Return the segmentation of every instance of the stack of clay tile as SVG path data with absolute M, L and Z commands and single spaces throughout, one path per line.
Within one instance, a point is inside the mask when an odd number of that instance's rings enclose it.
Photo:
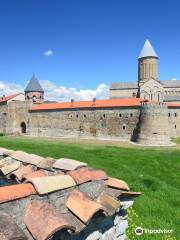
M 124 181 L 114 178 L 108 177 L 104 171 L 89 168 L 86 163 L 70 159 L 61 158 L 56 160 L 50 157 L 46 158 L 20 151 L 16 151 L 0 148 L 0 176 L 15 181 L 10 185 L 0 186 L 0 240 L 23 240 L 32 238 L 30 239 L 42 240 L 51 239 L 59 231 L 67 231 L 72 234 L 76 234 L 83 230 L 91 220 L 96 213 L 101 213 L 107 216 L 112 216 L 121 206 L 120 197 L 137 197 L 142 193 L 129 191 L 129 187 Z M 21 217 L 23 224 L 19 225 L 19 221 L 12 213 L 1 211 L 1 205 L 12 203 L 16 204 L 22 199 L 29 199 L 25 205 L 24 212 Z M 56 193 L 66 193 L 67 190 L 67 195 L 64 206 L 64 210 L 65 214 L 61 213 L 61 209 L 54 205 L 52 201 L 44 197 Z M 100 192 L 98 196 L 93 196 L 93 189 L 89 188 L 86 194 L 81 190 L 87 184 L 100 182 L 103 186 L 103 191 Z M 57 195 L 60 199 L 61 194 Z M 28 231 L 29 236 L 26 235 Z

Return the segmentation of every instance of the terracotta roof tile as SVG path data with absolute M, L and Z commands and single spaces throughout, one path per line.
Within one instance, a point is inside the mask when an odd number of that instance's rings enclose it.
M 16 161 L 17 162 L 11 163 L 13 164 L 6 165 L 0 168 L 1 172 L 5 175 L 6 175 L 14 171 L 20 167 L 21 165 L 21 163 Z
M 26 174 L 23 176 L 26 181 L 28 181 L 33 178 L 42 177 L 46 176 L 46 172 L 42 169 Z
M 125 191 L 121 191 L 120 194 L 120 196 L 127 197 L 137 197 L 143 194 L 140 192 L 131 192 Z
M 60 109 L 58 110 L 65 109 L 84 108 L 99 108 L 118 107 L 135 107 L 140 106 L 142 101 L 144 101 L 143 99 L 137 98 L 122 98 L 118 99 L 114 99 L 96 100 L 95 102 L 91 101 L 87 101 L 73 102 L 74 103 L 69 102 L 55 103 L 46 103 L 35 105 L 30 109 L 31 111 L 46 110 L 51 110 Z
M 87 167 L 84 167 L 80 168 L 76 170 L 69 171 L 68 174 L 74 179 L 77 184 L 81 184 L 86 182 L 91 181 L 91 177 L 89 173 L 89 169 Z
M 0 215 L 0 234 L 1 240 L 26 240 L 28 239 L 24 233 L 19 227 L 13 220 L 10 216 L 3 214 L 5 215 Z
M 23 180 L 24 176 L 33 172 L 34 172 L 33 167 L 32 165 L 28 165 L 26 166 L 22 166 L 17 170 L 11 173 L 11 177 L 14 177 L 21 181 Z
M 67 209 L 67 213 L 66 211 L 65 216 L 68 221 L 72 226 L 76 226 L 76 228 L 75 232 L 78 233 L 82 231 L 86 226 L 86 224 L 84 223 L 78 218 L 70 211 Z
M 103 206 L 96 202 L 91 200 L 84 195 L 83 193 L 78 190 L 73 190 L 75 191 L 70 192 L 69 196 L 67 200 L 66 205 L 70 210 L 72 212 L 80 219 L 85 223 L 89 223 L 88 222 L 92 217 L 93 215 L 99 211 L 103 211 L 105 210 L 103 207 Z
M 74 170 L 80 167 L 88 166 L 87 165 L 87 164 L 76 160 L 70 159 L 62 158 L 56 161 L 55 162 L 53 166 L 53 168 L 65 170 Z
M 91 180 L 93 181 L 102 180 L 106 180 L 108 178 L 105 172 L 101 170 L 94 170 L 90 171 L 91 173 Z
M 113 215 L 116 211 L 116 210 L 120 208 L 120 202 L 116 200 L 112 197 L 109 195 L 105 193 L 100 193 L 102 194 L 98 197 L 97 202 L 101 204 L 106 210 L 106 211 L 108 214 L 109 215 Z
M 90 181 L 103 180 L 107 179 L 107 176 L 105 172 L 100 170 L 91 170 L 86 167 L 83 167 L 76 170 L 70 171 L 68 173 L 72 178 L 73 176 L 73 178 L 77 184 L 80 184 Z
M 49 176 L 43 177 L 31 178 L 27 180 L 32 183 L 34 186 L 36 190 L 40 195 L 45 194 L 56 191 L 63 189 L 64 189 L 75 186 L 76 184 L 71 176 L 67 175 L 57 175 L 53 176 Z
M 25 152 L 21 151 L 15 151 L 11 156 L 12 158 L 22 162 L 27 163 L 34 165 L 38 165 L 43 159 L 42 157 L 32 154 L 29 154 Z
M 129 185 L 128 187 L 127 183 L 122 180 L 114 178 L 109 177 L 106 183 L 107 183 L 108 186 L 111 187 L 124 190 L 129 190 Z
M 42 201 L 34 200 L 27 206 L 25 214 L 24 221 L 28 229 L 36 240 L 47 240 L 52 238 L 53 234 L 60 230 L 65 229 L 69 229 L 74 232 L 75 228 L 60 214 L 59 214 L 51 204 L 45 201 Z
M 25 184 L 20 184 L 8 186 L 0 187 L 0 203 L 6 202 L 17 199 L 23 198 L 33 194 L 36 194 L 36 192 L 33 186 L 29 183 Z
M 56 160 L 52 158 L 48 157 L 46 158 L 45 158 L 41 161 L 40 162 L 37 166 L 37 167 L 49 170 L 51 170 L 53 165 L 54 164 Z

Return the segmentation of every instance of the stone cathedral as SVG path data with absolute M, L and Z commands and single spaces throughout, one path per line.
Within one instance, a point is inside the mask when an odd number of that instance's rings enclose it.
M 112 83 L 110 87 L 110 98 L 126 98 L 139 97 L 148 100 L 152 100 L 160 102 L 180 102 L 180 80 L 159 80 L 158 75 L 158 56 L 152 46 L 148 39 L 146 40 L 144 45 L 140 53 L 138 60 L 138 82 L 126 83 L 121 82 L 117 83 Z

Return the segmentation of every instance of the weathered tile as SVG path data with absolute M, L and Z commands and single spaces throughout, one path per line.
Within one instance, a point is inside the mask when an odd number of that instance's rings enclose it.
M 0 203 L 7 202 L 13 200 L 22 198 L 26 197 L 30 195 L 36 194 L 36 192 L 32 184 L 28 183 L 26 184 L 20 184 L 8 186 L 0 187 Z
M 21 163 L 17 161 L 11 164 L 7 165 L 6 165 L 0 168 L 1 172 L 5 175 L 6 175 L 14 171 L 19 168 L 20 168 L 21 164 Z
M 56 175 L 54 176 L 48 176 L 44 177 L 30 178 L 28 181 L 32 183 L 39 194 L 45 194 L 56 191 L 63 189 L 64 189 L 75 186 L 76 184 L 71 176 L 67 175 Z
M 36 166 L 43 169 L 51 170 L 53 166 L 53 164 L 54 164 L 56 160 L 52 158 L 48 157 L 46 159 L 45 157 L 42 161 L 41 159 L 40 163 Z
M 93 181 L 102 180 L 106 180 L 108 178 L 105 172 L 101 170 L 91 170 L 90 172 L 91 176 L 91 180 Z
M 11 217 L 7 215 L 3 214 L 4 215 L 0 215 L 0 234 L 1 240 L 26 240 L 28 239 L 22 230 L 23 229 L 20 229 L 18 225 L 13 221 L 12 217 Z
M 84 167 L 80 168 L 76 170 L 69 171 L 68 174 L 74 179 L 77 184 L 81 184 L 86 182 L 91 181 L 91 177 L 89 173 L 89 171 L 87 167 Z
M 87 165 L 87 164 L 76 160 L 70 159 L 62 158 L 60 159 L 55 161 L 54 166 L 53 164 L 53 168 L 55 168 L 65 170 L 74 170 L 80 167 L 88 166 Z
M 73 177 L 73 178 L 77 184 L 81 184 L 89 181 L 104 180 L 107 179 L 107 176 L 105 172 L 104 171 L 88 169 L 87 167 L 83 167 L 72 171 L 69 171 L 68 174 Z
M 129 188 L 126 182 L 122 180 L 114 178 L 108 177 L 108 180 L 106 182 L 109 187 L 120 189 L 125 190 L 129 190 Z
M 81 232 L 86 226 L 86 224 L 84 223 L 72 213 L 70 212 L 72 211 L 67 210 L 67 211 L 64 215 L 65 217 L 71 225 L 76 227 L 76 231 L 75 229 L 76 233 L 77 233 Z
M 24 175 L 24 179 L 27 181 L 33 178 L 42 177 L 46 176 L 46 172 L 42 169 L 40 170 L 39 170 L 32 172 L 28 174 L 26 174 Z
M 124 191 L 120 191 L 120 194 L 118 195 L 125 197 L 137 197 L 143 194 L 140 192 L 132 192 Z
M 116 211 L 116 210 L 120 208 L 120 202 L 115 199 L 109 195 L 105 193 L 100 193 L 102 194 L 98 197 L 97 202 L 101 204 L 106 210 L 106 211 L 108 214 L 109 215 L 113 215 Z
M 36 165 L 37 166 L 40 162 L 41 160 L 42 162 L 43 158 L 34 154 L 29 154 L 25 152 L 21 151 L 15 151 L 11 156 L 12 158 L 22 162 L 27 163 L 34 165 Z
M 100 211 L 104 211 L 105 210 L 102 205 L 96 202 L 91 200 L 84 195 L 83 193 L 78 190 L 75 190 L 71 192 L 70 193 L 67 200 L 66 205 L 70 210 L 72 212 L 80 219 L 85 223 L 89 223 L 88 222 L 92 217 L 94 214 Z
M 34 173 L 33 166 L 31 165 L 24 166 L 22 165 L 19 169 L 13 172 L 12 172 L 10 176 L 13 177 L 14 177 L 20 181 L 22 181 L 25 175 L 26 176 L 28 174 L 32 173 L 33 171 Z
M 33 200 L 27 207 L 25 213 L 24 222 L 26 226 L 34 238 L 34 239 L 39 240 L 47 240 L 52 238 L 53 234 L 54 234 L 58 231 L 64 229 L 70 229 L 71 231 L 75 231 L 75 227 L 70 224 L 62 215 L 62 214 L 58 213 L 54 207 L 49 203 L 45 201 L 43 201 Z

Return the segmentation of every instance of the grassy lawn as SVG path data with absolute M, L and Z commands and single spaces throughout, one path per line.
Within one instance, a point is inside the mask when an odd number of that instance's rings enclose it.
M 142 228 L 153 229 L 173 229 L 173 234 L 178 239 L 180 239 L 179 225 L 180 221 L 180 212 L 178 212 L 180 208 L 180 150 L 177 148 L 166 148 L 156 149 L 144 148 L 142 149 L 134 147 L 128 148 L 129 147 L 105 146 L 107 145 L 98 146 L 95 144 L 84 144 L 63 142 L 63 140 L 57 141 L 26 138 L 4 137 L 0 137 L 0 147 L 5 147 L 16 150 L 22 150 L 44 156 L 50 156 L 56 158 L 64 157 L 71 158 L 86 162 L 91 166 L 97 169 L 102 169 L 106 171 L 108 175 L 122 179 L 124 179 L 134 191 L 142 191 L 144 194 L 135 201 L 134 208 L 139 217 L 136 224 L 141 224 Z M 174 239 L 172 238 L 163 238 L 163 235 L 159 234 L 148 235 L 147 233 L 142 236 L 134 237 L 129 240 L 136 239 Z

